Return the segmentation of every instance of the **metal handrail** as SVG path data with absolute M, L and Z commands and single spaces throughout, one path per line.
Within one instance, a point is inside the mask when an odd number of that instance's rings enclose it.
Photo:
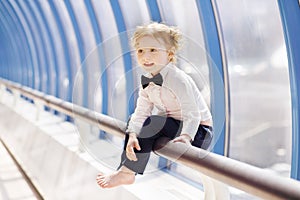
M 224 183 L 259 197 L 266 199 L 300 199 L 300 182 L 292 179 L 281 177 L 263 169 L 213 153 L 205 150 L 181 143 L 172 143 L 166 138 L 161 138 L 155 143 L 154 152 L 161 156 L 194 169 L 206 175 Z M 100 129 L 117 136 L 124 137 L 126 123 L 102 114 L 96 112 L 57 98 L 32 89 L 28 87 L 20 85 L 4 79 L 0 79 L 0 83 L 13 92 L 17 92 L 35 101 L 42 103 L 51 108 L 74 118 L 78 118 L 98 127 Z

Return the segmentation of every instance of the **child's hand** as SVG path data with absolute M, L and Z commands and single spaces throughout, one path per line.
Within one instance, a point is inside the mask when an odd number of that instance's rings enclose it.
M 133 161 L 137 161 L 137 159 L 136 155 L 134 151 L 134 148 L 138 150 L 142 150 L 141 149 L 139 145 L 139 143 L 137 139 L 136 134 L 132 133 L 130 133 L 129 136 L 129 138 L 126 149 L 126 155 L 129 160 Z
M 180 142 L 188 144 L 191 144 L 191 137 L 187 134 L 182 134 L 179 136 L 174 139 L 173 138 L 173 142 Z

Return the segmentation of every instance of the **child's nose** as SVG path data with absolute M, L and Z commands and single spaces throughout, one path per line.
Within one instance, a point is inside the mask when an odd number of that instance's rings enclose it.
M 150 52 L 145 52 L 144 57 L 145 60 L 150 60 L 151 59 L 151 55 Z

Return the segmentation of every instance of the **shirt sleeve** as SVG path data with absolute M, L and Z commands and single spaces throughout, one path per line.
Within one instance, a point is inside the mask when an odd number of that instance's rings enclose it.
M 175 94 L 179 102 L 181 108 L 181 112 L 183 124 L 181 134 L 189 134 L 193 140 L 195 136 L 199 126 L 202 119 L 202 117 L 201 113 L 203 112 L 205 113 L 208 109 L 208 108 L 199 90 L 196 85 L 190 77 L 183 77 L 185 78 L 180 78 L 175 82 L 172 84 L 173 88 L 172 90 Z M 198 102 L 201 101 L 202 99 L 202 102 Z
M 126 132 L 131 133 L 136 133 L 137 135 L 139 134 L 143 124 L 147 117 L 151 115 L 153 107 L 153 103 L 151 102 L 150 101 L 148 96 L 145 90 L 141 88 L 140 87 L 138 99 L 137 100 L 137 104 L 134 112 L 131 116 Z

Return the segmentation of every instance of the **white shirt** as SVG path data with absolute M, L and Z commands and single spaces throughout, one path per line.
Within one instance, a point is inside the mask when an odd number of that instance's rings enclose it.
M 143 124 L 147 117 L 151 116 L 156 109 L 156 114 L 173 118 L 182 121 L 183 125 L 181 133 L 189 134 L 193 139 L 197 131 L 200 123 L 199 122 L 209 120 L 212 118 L 210 111 L 204 99 L 192 78 L 171 63 L 161 69 L 160 73 L 163 78 L 163 83 L 161 87 L 152 82 L 145 88 L 140 87 L 139 92 L 139 96 L 137 100 L 137 104 L 134 112 L 131 117 L 128 127 L 127 132 L 139 134 Z M 153 77 L 149 72 L 146 76 L 151 79 Z

